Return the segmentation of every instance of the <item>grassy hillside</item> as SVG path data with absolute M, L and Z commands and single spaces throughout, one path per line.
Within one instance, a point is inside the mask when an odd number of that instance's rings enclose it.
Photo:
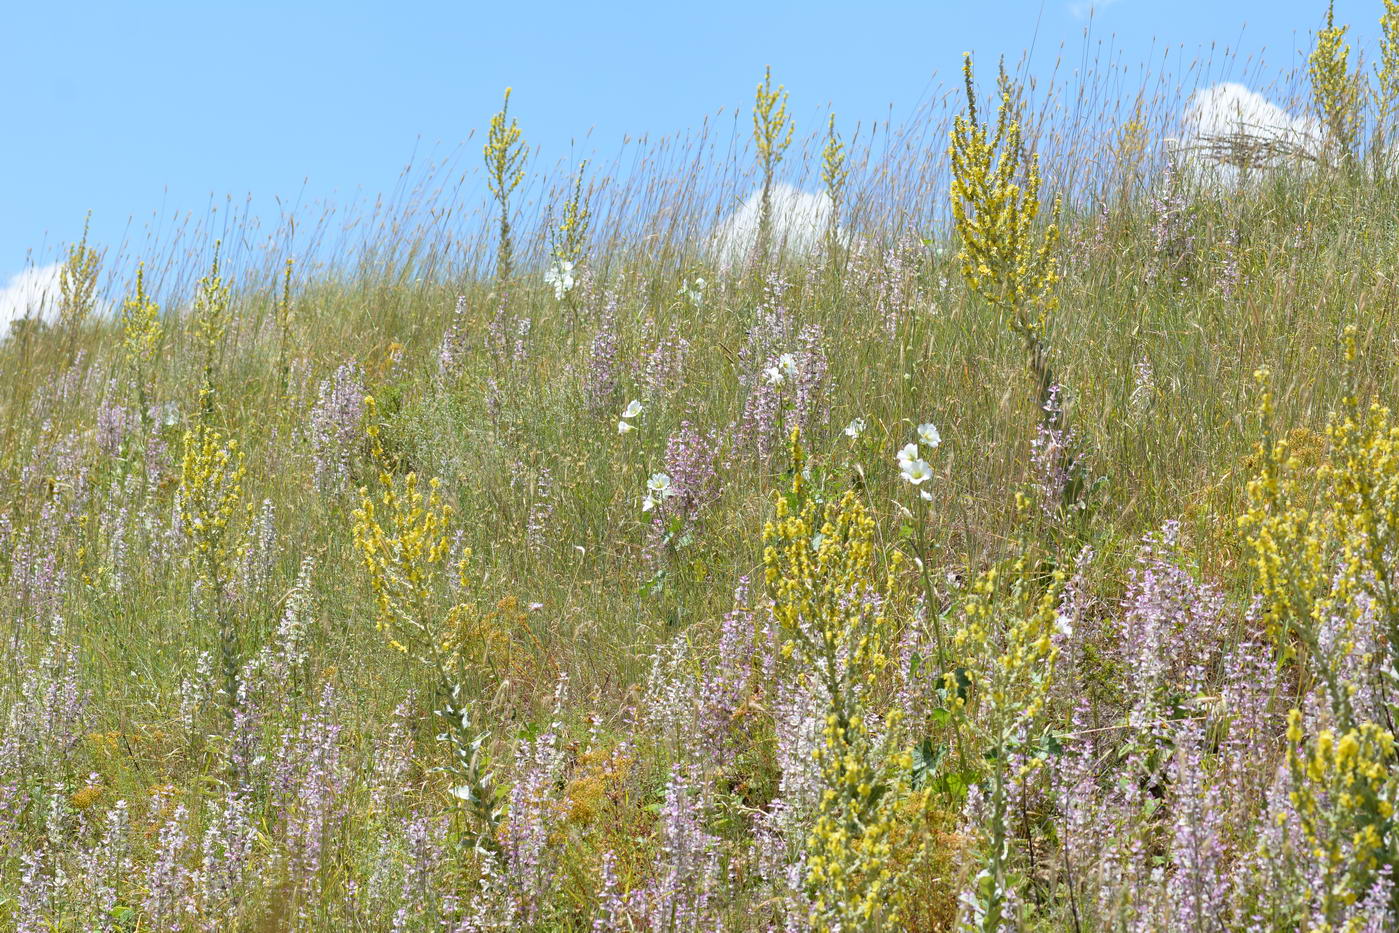
M 1392 929 L 1396 859 L 1394 523 L 1399 520 L 1398 430 L 1380 408 L 1398 389 L 1399 189 L 1368 155 L 1329 155 L 1223 189 L 1180 166 L 1168 174 L 1120 140 L 1160 120 L 1110 127 L 1092 143 L 1111 160 L 1090 186 L 1050 160 L 1063 134 L 1024 112 L 1046 157 L 1033 243 L 1052 225 L 1052 194 L 1067 191 L 1041 335 L 1054 387 L 1041 386 L 1011 305 L 996 306 L 964 276 L 965 233 L 944 222 L 949 201 L 943 130 L 928 134 L 924 167 L 878 180 L 872 148 L 852 151 L 845 231 L 808 256 L 758 249 L 742 268 L 717 269 L 703 239 L 712 201 L 677 182 L 597 180 L 597 217 L 568 253 L 568 184 L 536 219 L 513 213 L 514 269 L 496 275 L 497 219 L 471 244 L 390 231 L 357 262 L 281 275 L 150 268 L 166 309 L 144 314 L 131 268 L 112 269 L 127 302 L 110 320 L 71 300 L 51 323 L 22 323 L 0 347 L 0 607 L 9 621 L 0 686 L 0 923 L 20 929 L 998 929 Z M 545 281 L 549 249 L 572 263 L 570 283 Z M 616 236 L 606 221 L 626 214 L 652 235 Z

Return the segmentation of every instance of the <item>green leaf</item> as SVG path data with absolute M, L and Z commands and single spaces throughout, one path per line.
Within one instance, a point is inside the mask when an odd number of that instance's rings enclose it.
M 914 751 L 911 781 L 912 785 L 915 790 L 924 788 L 932 779 L 947 753 L 947 748 L 943 745 L 935 745 L 930 738 L 925 738 Z
M 945 796 L 958 800 L 962 799 L 970 787 L 978 782 L 980 775 L 976 772 L 969 770 L 959 770 L 942 775 L 937 780 Z

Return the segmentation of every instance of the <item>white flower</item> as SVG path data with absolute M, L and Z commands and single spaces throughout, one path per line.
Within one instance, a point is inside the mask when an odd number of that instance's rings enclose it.
M 573 273 L 574 265 L 571 261 L 561 260 L 556 262 L 545 273 L 545 282 L 553 286 L 556 298 L 560 300 L 574 287 L 575 281 Z
M 919 458 L 919 451 L 917 443 L 911 443 L 906 445 L 898 451 L 896 458 L 901 468 Z
M 774 386 L 779 385 L 783 382 L 784 378 L 782 371 L 775 365 L 767 368 L 764 372 L 767 383 Z
M 925 445 L 930 449 L 936 449 L 940 444 L 941 439 L 937 427 L 931 423 L 924 423 L 917 426 L 917 431 L 919 442 Z
M 798 373 L 798 367 L 793 353 L 782 353 L 778 359 L 777 366 L 785 377 L 790 378 L 795 378 Z
M 865 419 L 857 417 L 844 429 L 844 433 L 852 439 L 858 439 L 867 427 Z
M 930 491 L 925 489 L 920 491 L 919 495 L 922 500 L 926 501 L 932 501 L 933 496 Z
M 904 479 L 912 485 L 917 486 L 932 478 L 932 472 L 928 463 L 921 458 L 901 463 L 901 472 Z
M 635 429 L 633 425 L 624 420 L 619 420 L 617 427 L 618 434 L 624 434 Z
M 702 277 L 698 277 L 693 280 L 685 280 L 678 290 L 678 296 L 688 301 L 692 304 L 698 305 L 701 301 L 706 283 Z
M 1073 627 L 1069 618 L 1063 614 L 1059 614 L 1056 618 L 1055 629 L 1062 637 L 1067 638 L 1071 637 L 1073 633 Z
M 634 418 L 642 412 L 643 407 L 639 400 L 633 400 L 629 402 L 621 416 L 624 419 L 630 419 Z
M 643 500 L 642 507 L 643 512 L 651 512 L 659 502 L 667 498 L 673 494 L 671 477 L 663 472 L 658 472 L 651 475 L 647 482 L 648 493 Z
M 672 493 L 672 481 L 668 474 L 661 472 L 657 472 L 648 479 L 647 488 L 651 495 L 657 496 L 661 499 L 669 497 Z

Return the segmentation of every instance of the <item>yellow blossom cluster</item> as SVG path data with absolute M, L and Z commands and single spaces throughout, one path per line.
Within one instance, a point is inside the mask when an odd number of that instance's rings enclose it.
M 800 680 L 825 701 L 821 736 L 814 753 L 822 781 L 816 819 L 806 844 L 806 881 L 814 929 L 859 929 L 897 924 L 899 879 L 891 850 L 891 833 L 912 761 L 907 752 L 890 749 L 887 737 L 898 730 L 898 710 L 890 710 L 874 723 L 870 691 L 886 667 L 890 625 L 881 593 L 889 590 L 876 573 L 873 518 L 852 490 L 832 503 L 819 503 L 806 486 L 802 452 L 796 431 L 792 437 L 793 478 L 789 492 L 777 499 L 775 518 L 764 528 L 764 566 L 774 614 L 784 638 L 783 652 Z
M 964 675 L 975 690 L 971 695 L 988 722 L 1007 734 L 1020 730 L 1039 715 L 1050 688 L 1059 650 L 1052 637 L 1060 624 L 1058 602 L 1065 576 L 1061 568 L 1025 611 L 1007 613 L 1000 590 L 1006 579 L 1010 580 L 1010 602 L 1024 598 L 1030 586 L 1027 562 L 1021 557 L 1004 576 L 994 566 L 981 574 L 972 584 L 961 615 L 960 625 L 953 637 L 953 646 L 964 666 Z
M 1304 740 L 1301 712 L 1295 709 L 1290 712 L 1288 727 L 1288 764 L 1292 782 L 1290 798 L 1301 826 L 1304 844 L 1320 869 L 1321 881 L 1314 892 L 1324 917 L 1333 919 L 1363 895 L 1389 855 L 1390 841 L 1383 829 L 1391 823 L 1395 808 L 1395 788 L 1390 766 L 1394 759 L 1395 743 L 1391 732 L 1368 721 L 1339 733 L 1324 728 L 1308 741 Z
M 955 227 L 961 243 L 959 257 L 963 276 L 969 288 L 1001 314 L 1009 315 L 1010 327 L 1030 340 L 1043 341 L 1048 316 L 1056 303 L 1051 293 L 1059 275 L 1053 253 L 1060 232 L 1053 218 L 1041 235 L 1036 236 L 1041 181 L 1037 155 L 1023 164 L 1023 133 L 1019 122 L 1012 118 L 1010 93 L 1002 93 L 994 129 L 978 121 L 970 55 L 963 60 L 968 111 L 955 117 L 949 150 L 952 163 L 951 201 Z
M 1348 61 L 1350 47 L 1343 42 L 1348 27 L 1334 25 L 1334 1 L 1328 5 L 1326 26 L 1317 33 L 1316 44 L 1309 57 L 1309 70 L 1316 107 L 1330 136 L 1330 142 L 1345 158 L 1353 155 L 1361 118 L 1361 86 L 1357 75 L 1350 72 Z
M 753 136 L 762 178 L 762 189 L 757 236 L 759 266 L 765 265 L 771 249 L 772 212 L 771 197 L 776 170 L 792 140 L 794 125 L 787 110 L 788 96 L 783 86 L 772 87 L 770 66 L 765 71 L 764 81 L 756 87 L 753 115 Z
M 591 223 L 591 213 L 588 193 L 584 192 L 584 176 L 588 164 L 586 160 L 579 165 L 570 197 L 565 201 L 559 226 L 554 238 L 553 253 L 556 262 L 576 264 L 581 261 L 586 248 L 588 231 Z
M 60 271 L 60 318 L 65 326 L 71 328 L 79 326 L 86 320 L 94 307 L 99 261 L 97 251 L 88 245 L 88 225 L 85 221 L 82 239 L 77 243 L 70 246 L 64 263 Z
M 366 488 L 360 490 L 361 506 L 354 513 L 353 539 L 367 571 L 378 610 L 377 625 L 392 647 L 442 672 L 448 679 L 448 661 L 455 653 L 454 637 L 463 630 L 461 615 L 467 611 L 464 605 L 453 606 L 443 617 L 438 613 L 438 590 L 450 547 L 448 531 L 452 508 L 442 501 L 436 477 L 423 484 L 414 472 L 398 480 L 392 473 L 375 418 L 377 409 L 373 397 L 366 397 L 366 419 L 373 458 L 378 471 L 378 487 L 375 495 Z M 465 555 L 456 568 L 465 586 Z
M 512 253 L 510 237 L 509 196 L 524 178 L 524 166 L 529 151 L 522 139 L 522 133 L 516 120 L 509 117 L 508 111 L 511 88 L 506 88 L 503 106 L 490 120 L 483 156 L 487 171 L 487 185 L 500 207 L 500 230 L 497 275 L 501 282 L 508 281 L 512 268 Z
M 1395 663 L 1399 658 L 1399 597 L 1392 569 L 1399 531 L 1399 428 L 1388 409 L 1378 404 L 1362 405 L 1353 385 L 1326 431 L 1328 445 L 1315 469 L 1304 464 L 1288 438 L 1260 444 L 1258 472 L 1248 485 L 1249 508 L 1240 521 L 1250 547 L 1263 619 L 1283 658 L 1297 662 L 1305 691 L 1319 686 L 1326 705 L 1322 711 L 1325 726 L 1306 742 L 1302 711 L 1293 709 L 1288 724 L 1291 799 L 1301 822 L 1307 855 L 1318 861 L 1324 880 L 1312 893 L 1330 917 L 1367 892 L 1379 869 L 1394 862 L 1393 810 L 1399 787 L 1391 767 L 1395 743 L 1391 730 L 1371 721 L 1376 712 L 1356 707 L 1367 677 L 1385 677 L 1384 695 L 1392 691 Z M 1266 425 L 1273 419 L 1267 372 L 1260 372 L 1260 411 Z M 1345 334 L 1345 352 L 1353 377 L 1357 363 L 1356 332 L 1352 326 Z
M 1345 682 L 1345 671 L 1371 659 L 1357 656 L 1363 627 L 1377 625 L 1392 656 L 1399 655 L 1399 594 L 1394 585 L 1391 563 L 1399 540 L 1399 430 L 1388 409 L 1376 403 L 1364 408 L 1352 391 L 1326 430 L 1329 447 L 1319 466 L 1311 470 L 1293 448 L 1292 436 L 1260 447 L 1258 472 L 1248 484 L 1249 510 L 1239 519 L 1251 552 L 1264 621 L 1285 657 L 1300 654 L 1309 674 L 1323 683 L 1338 723 L 1351 724 L 1353 684 Z M 1271 420 L 1273 401 L 1264 387 L 1259 408 L 1265 420 Z M 1355 363 L 1354 330 L 1347 333 L 1347 357 Z M 1266 371 L 1257 376 L 1266 383 Z
M 180 500 L 186 531 L 202 558 L 211 568 L 212 584 L 218 587 L 226 581 L 223 571 L 232 553 L 227 543 L 228 527 L 238 509 L 245 472 L 243 456 L 235 439 L 225 440 L 218 431 L 201 423 L 196 429 L 185 433 L 180 486 Z
M 204 402 L 206 414 L 213 404 L 212 391 L 213 373 L 221 344 L 228 326 L 228 312 L 231 289 L 220 273 L 220 243 L 216 240 L 211 269 L 197 284 L 194 308 L 194 328 L 204 352 Z
M 138 390 L 143 390 L 150 366 L 161 343 L 163 332 L 159 316 L 159 305 L 146 294 L 144 276 L 144 265 L 140 264 L 136 272 L 135 293 L 124 301 L 121 310 L 121 317 L 123 348 L 128 361 L 136 371 Z
M 1005 574 L 991 567 L 972 582 L 953 641 L 964 689 L 950 672 L 944 675 L 947 704 L 954 711 L 967 739 L 977 741 L 991 765 L 986 781 L 988 817 L 982 843 L 982 868 L 971 888 L 976 929 L 1001 930 L 1007 905 L 1008 801 L 1010 784 L 1043 764 L 1043 756 L 1026 754 L 1012 773 L 1010 764 L 1015 747 L 1030 745 L 1053 682 L 1059 650 L 1053 635 L 1064 625 L 1058 609 L 1067 571 L 1059 567 L 1047 582 L 1036 580 L 1025 557 L 1019 558 Z

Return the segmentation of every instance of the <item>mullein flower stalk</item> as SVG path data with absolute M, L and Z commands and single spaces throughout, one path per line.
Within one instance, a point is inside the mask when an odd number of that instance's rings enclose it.
M 376 624 L 389 646 L 435 676 L 440 705 L 436 711 L 446 728 L 444 735 L 452 750 L 451 773 L 460 782 L 451 793 L 465 804 L 478 825 L 476 845 L 487 852 L 500 852 L 496 834 L 502 819 L 488 756 L 488 733 L 476 726 L 463 681 L 469 674 L 465 661 L 469 643 L 480 631 L 473 605 L 460 601 L 443 610 L 439 608 L 445 565 L 452 546 L 448 529 L 453 510 L 441 498 L 439 480 L 428 480 L 426 493 L 415 472 L 398 479 L 381 441 L 374 398 L 364 397 L 366 430 L 377 475 L 375 495 L 366 487 L 360 489 L 361 507 L 354 512 L 353 540 L 367 572 L 377 608 Z M 467 572 L 469 553 L 464 551 L 455 568 L 462 591 L 470 588 Z
M 962 274 L 969 288 L 987 302 L 1024 341 L 1038 382 L 1039 405 L 1044 406 L 1049 387 L 1054 384 L 1048 339 L 1049 317 L 1058 304 L 1052 291 L 1059 278 L 1054 250 L 1059 238 L 1057 219 L 1060 201 L 1056 198 L 1047 227 L 1037 233 L 1041 181 L 1037 156 L 1024 157 L 1022 125 L 1013 116 L 1011 94 L 1002 92 L 994 130 L 978 120 L 971 57 L 965 57 L 963 71 L 968 111 L 955 117 L 949 152 L 952 162 L 951 200 L 954 222 L 961 244 L 959 256 Z
M 149 428 L 151 417 L 149 407 L 152 376 L 151 369 L 162 342 L 163 333 L 158 304 L 148 296 L 145 290 L 144 263 L 137 266 L 134 294 L 123 302 L 121 311 L 122 343 L 127 362 L 131 369 L 142 425 Z
M 1288 769 L 1302 848 L 1320 860 L 1311 898 L 1329 921 L 1351 900 L 1363 897 L 1381 872 L 1393 872 L 1399 859 L 1399 838 L 1392 819 L 1399 802 L 1399 778 L 1394 771 L 1394 726 L 1399 703 L 1399 593 L 1393 571 L 1393 557 L 1399 545 L 1399 428 L 1388 409 L 1376 403 L 1364 407 L 1359 400 L 1357 329 L 1348 326 L 1343 342 L 1349 371 L 1347 394 L 1327 430 L 1329 448 L 1319 468 L 1302 466 L 1289 438 L 1258 445 L 1258 474 L 1248 483 L 1249 510 L 1241 519 L 1260 596 L 1260 615 L 1281 656 L 1300 664 L 1304 691 L 1317 687 L 1319 709 L 1293 708 L 1288 723 Z M 1259 372 L 1260 414 L 1266 427 L 1272 422 L 1272 401 L 1267 372 Z
M 764 274 L 771 256 L 772 245 L 772 194 L 776 169 L 781 162 L 792 139 L 794 127 L 787 110 L 788 95 L 781 85 L 774 90 L 771 84 L 771 70 L 769 66 L 765 71 L 764 81 L 757 86 L 753 113 L 754 139 L 762 181 L 762 188 L 756 242 L 756 268 L 759 275 Z
M 88 245 L 89 226 L 91 217 L 89 212 L 80 242 L 71 245 L 60 271 L 60 319 L 70 341 L 76 336 L 76 332 L 90 316 L 96 304 L 96 289 L 99 264 L 98 252 Z
M 275 305 L 275 316 L 278 338 L 278 388 L 284 395 L 290 390 L 290 377 L 288 353 L 290 342 L 290 334 L 293 317 L 293 307 L 291 297 L 291 290 L 294 262 L 293 258 L 287 258 L 285 265 L 281 293 Z
M 882 723 L 869 695 L 886 671 L 892 635 L 887 603 L 888 581 L 880 580 L 875 568 L 874 521 L 854 491 L 821 506 L 806 487 L 804 454 L 795 429 L 791 437 L 792 480 L 790 490 L 777 497 L 775 516 L 764 528 L 764 570 L 774 616 L 783 640 L 781 651 L 799 682 L 812 685 L 826 706 L 814 755 L 821 783 L 815 823 L 806 840 L 805 886 L 811 905 L 810 923 L 817 930 L 863 930 L 897 926 L 899 873 L 892 855 L 890 834 L 912 758 L 890 747 L 901 713 L 896 707 L 883 715 Z
M 500 296 L 504 295 L 513 271 L 513 259 L 509 203 L 511 194 L 524 178 L 524 164 L 529 151 L 516 121 L 509 117 L 508 110 L 511 88 L 506 88 L 502 109 L 491 117 L 483 153 L 487 174 L 487 181 L 490 192 L 497 202 L 500 211 L 496 274 Z
M 557 228 L 551 231 L 553 265 L 547 277 L 555 287 L 556 296 L 565 302 L 572 321 L 576 321 L 578 306 L 575 285 L 586 250 L 591 220 L 591 187 L 585 190 L 584 183 L 586 169 L 588 164 L 586 160 L 578 166 L 570 195 L 563 205 L 561 218 Z M 570 338 L 574 335 L 571 327 Z
M 826 234 L 826 248 L 828 260 L 833 268 L 842 246 L 839 230 L 839 220 L 848 174 L 846 146 L 836 129 L 836 118 L 834 113 L 829 115 L 827 140 L 822 152 L 822 171 L 821 176 L 830 200 L 831 211 Z
M 1000 931 L 1012 919 L 1007 916 L 1012 893 L 1008 876 L 1011 790 L 1044 763 L 1030 739 L 1042 715 L 1053 684 L 1061 631 L 1060 596 L 1067 574 L 1064 568 L 1057 569 L 1038 597 L 1029 595 L 1032 585 L 1027 562 L 1021 557 L 1004 576 L 995 567 L 982 574 L 971 587 L 952 646 L 962 660 L 965 685 L 959 685 L 955 674 L 945 674 L 946 690 L 954 716 L 967 727 L 962 732 L 980 740 L 991 772 L 982 785 L 986 814 L 981 845 L 982 866 L 964 897 L 967 928 L 985 931 Z
M 240 510 L 245 469 L 242 454 L 235 439 L 226 440 L 217 430 L 202 421 L 185 434 L 180 484 L 180 507 L 186 533 L 195 550 L 195 560 L 205 586 L 218 633 L 225 705 L 231 729 L 239 693 L 239 638 L 228 590 L 232 580 L 234 563 L 242 556 L 243 545 L 235 544 L 232 524 Z
M 203 358 L 202 384 L 200 398 L 201 415 L 206 420 L 212 417 L 215 406 L 215 376 L 224 338 L 227 332 L 230 288 L 220 274 L 220 241 L 215 241 L 211 270 L 198 282 L 194 306 L 194 329 L 202 350 Z
M 1314 104 L 1329 136 L 1328 142 L 1342 161 L 1349 162 L 1354 159 L 1356 142 L 1361 120 L 1361 88 L 1358 75 L 1351 73 L 1349 66 L 1349 46 L 1343 42 L 1348 26 L 1336 26 L 1334 22 L 1334 0 L 1328 4 L 1326 24 L 1317 34 L 1316 43 L 1308 59 Z

